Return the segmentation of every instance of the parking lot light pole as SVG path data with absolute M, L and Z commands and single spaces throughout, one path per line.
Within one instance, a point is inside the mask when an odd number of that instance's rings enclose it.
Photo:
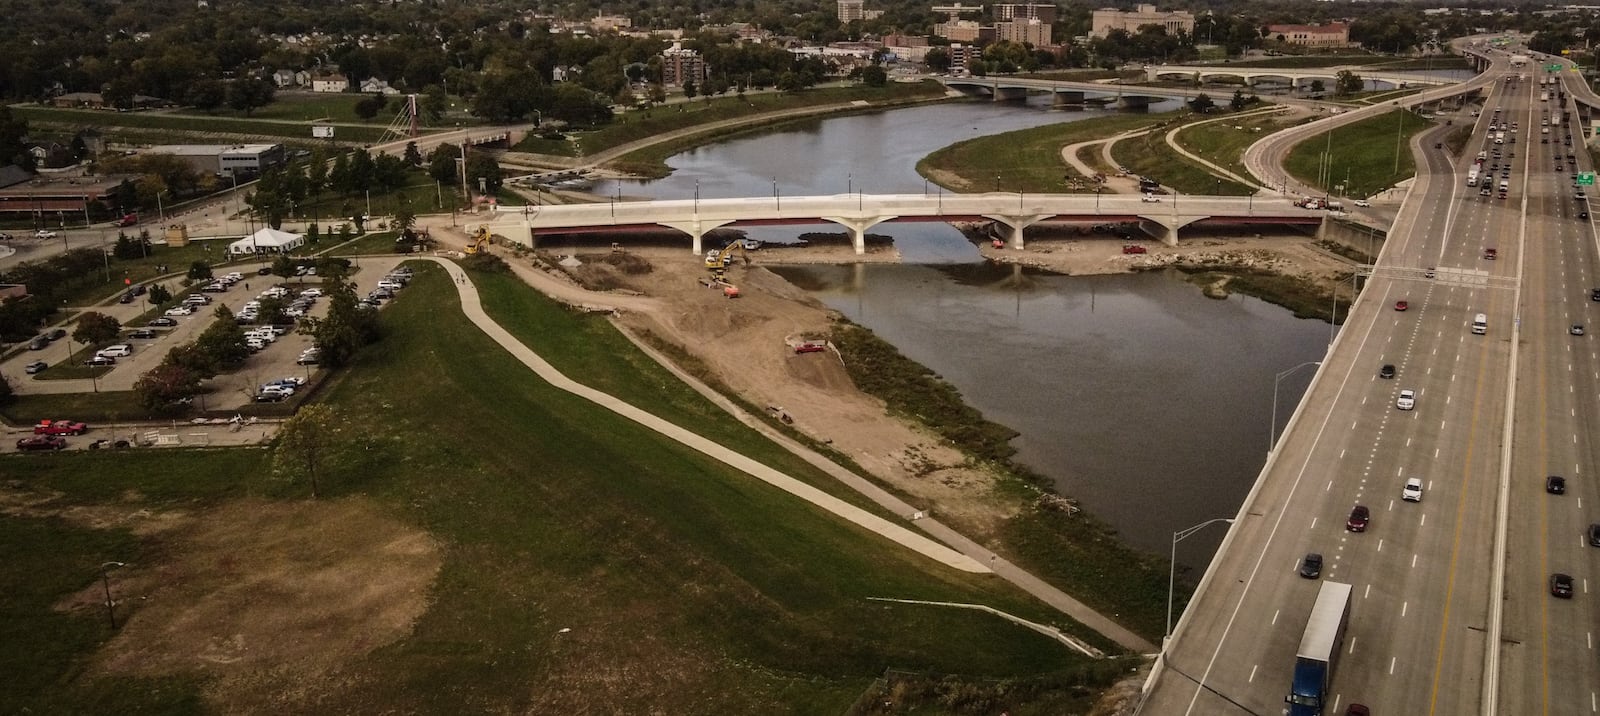
M 1161 651 L 1164 657 L 1172 629 L 1172 617 L 1175 581 L 1175 562 L 1176 546 L 1178 542 L 1212 524 L 1220 522 L 1231 524 L 1235 522 L 1235 518 L 1215 518 L 1173 533 L 1171 545 L 1171 556 L 1169 562 L 1169 591 L 1167 603 L 1167 612 L 1166 627 L 1161 647 Z
M 109 591 L 108 570 L 127 566 L 126 563 L 113 561 L 105 562 L 100 565 L 100 569 L 109 623 L 112 630 L 117 630 L 117 625 L 114 612 L 114 604 Z
M 1278 389 L 1282 379 L 1301 368 L 1308 366 L 1320 366 L 1322 361 L 1307 361 L 1279 373 L 1275 376 L 1272 411 L 1272 417 L 1269 426 L 1269 455 L 1275 447 L 1277 438 L 1276 429 L 1276 413 L 1278 401 Z

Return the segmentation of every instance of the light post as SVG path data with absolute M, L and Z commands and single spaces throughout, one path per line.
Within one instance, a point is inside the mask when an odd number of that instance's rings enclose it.
M 1175 560 L 1177 543 L 1206 527 L 1219 522 L 1230 524 L 1235 522 L 1235 518 L 1215 518 L 1173 533 L 1171 545 L 1171 554 L 1169 562 L 1169 591 L 1167 609 L 1166 629 L 1164 633 L 1161 649 L 1163 656 L 1172 631 L 1172 617 L 1175 581 Z
M 847 173 L 847 194 L 853 193 L 853 173 Z
M 163 224 L 165 223 L 164 207 L 161 201 L 161 197 L 162 191 L 156 191 L 155 197 L 158 203 L 158 212 L 160 219 Z
M 1276 413 L 1278 401 L 1278 391 L 1281 380 L 1296 371 L 1307 366 L 1320 366 L 1322 361 L 1307 361 L 1279 373 L 1275 376 L 1271 420 L 1269 427 L 1269 454 L 1275 449 L 1277 437 L 1276 430 Z
M 113 561 L 109 561 L 101 564 L 100 569 L 109 623 L 112 630 L 118 629 L 114 613 L 114 604 L 109 591 L 109 582 L 107 574 L 109 570 L 126 566 L 126 563 Z
M 698 204 L 700 191 L 699 182 L 697 178 L 695 181 L 694 206 L 693 213 L 698 214 Z
M 775 176 L 772 180 L 773 195 L 775 200 L 776 210 L 781 213 L 781 197 Z
M 1101 184 L 1096 186 L 1096 190 L 1095 195 L 1096 199 L 1095 204 L 1095 209 L 1097 215 L 1100 211 L 1100 199 L 1103 188 L 1103 184 Z

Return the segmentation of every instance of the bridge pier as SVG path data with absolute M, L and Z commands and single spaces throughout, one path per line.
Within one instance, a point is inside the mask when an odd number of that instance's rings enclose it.
M 877 216 L 855 217 L 826 216 L 818 218 L 842 225 L 850 231 L 852 243 L 855 254 L 860 255 L 865 255 L 865 234 L 868 229 L 878 224 L 897 217 L 893 216 Z
M 1053 105 L 1058 106 L 1083 106 L 1085 99 L 1085 92 L 1081 91 L 1058 91 L 1053 92 Z
M 1029 226 L 1051 217 L 1051 214 L 1006 215 L 999 214 L 986 214 L 984 218 L 989 218 L 1009 228 L 1009 239 L 1008 244 L 1011 249 L 1020 250 L 1025 249 L 1024 236 L 1024 229 Z
M 1025 101 L 1027 97 L 1027 89 L 1022 87 L 1001 87 L 997 85 L 993 87 L 993 93 L 994 101 L 998 102 L 1017 101 Z
M 1117 105 L 1119 109 L 1147 108 L 1152 102 L 1153 97 L 1134 95 L 1118 96 Z
M 733 223 L 732 220 L 704 221 L 696 218 L 688 221 L 676 222 L 659 222 L 664 226 L 682 231 L 692 237 L 692 252 L 698 256 L 703 254 L 703 237 L 706 232 Z

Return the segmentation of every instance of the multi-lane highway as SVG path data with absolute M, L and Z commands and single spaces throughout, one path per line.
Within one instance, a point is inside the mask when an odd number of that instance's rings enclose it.
M 1495 68 L 1471 142 L 1460 158 L 1435 148 L 1443 128 L 1420 137 L 1419 176 L 1357 311 L 1345 327 L 1178 630 L 1141 714 L 1279 714 L 1289 689 L 1295 657 L 1319 584 L 1296 573 L 1301 559 L 1311 551 L 1325 556 L 1322 578 L 1353 584 L 1352 611 L 1323 713 L 1340 714 L 1355 701 L 1381 714 L 1570 714 L 1595 712 L 1600 679 L 1591 624 L 1600 606 L 1600 573 L 1590 568 L 1600 553 L 1586 542 L 1585 527 L 1600 518 L 1600 482 L 1591 477 L 1589 428 L 1599 419 L 1600 347 L 1593 336 L 1570 335 L 1600 304 L 1589 301 L 1589 290 L 1600 283 L 1600 260 L 1586 201 L 1574 200 L 1573 171 L 1590 168 L 1581 132 L 1563 144 L 1574 113 L 1543 135 L 1541 121 L 1559 116 L 1562 104 L 1554 93 L 1541 103 L 1538 71 Z M 1551 596 L 1549 574 L 1560 571 L 1576 578 L 1573 600 Z M 1364 533 L 1346 530 L 1346 518 L 1357 504 L 1369 507 L 1373 518 Z M 1400 490 L 1409 477 L 1423 481 L 1421 501 L 1403 501 Z M 1479 150 L 1484 152 L 1480 186 L 1464 185 Z M 1546 494 L 1547 475 L 1566 477 L 1566 494 Z M 1416 391 L 1414 410 L 1395 406 L 1401 389 Z M 1470 325 L 1480 312 L 1487 318 L 1487 333 L 1475 334 Z M 1395 378 L 1379 377 L 1383 365 L 1394 365 Z

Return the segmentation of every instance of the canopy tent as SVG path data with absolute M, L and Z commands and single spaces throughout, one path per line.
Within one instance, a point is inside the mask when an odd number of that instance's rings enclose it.
M 264 228 L 251 235 L 230 244 L 227 251 L 231 255 L 243 255 L 267 253 L 286 253 L 306 244 L 305 238 L 301 235 L 269 228 Z

